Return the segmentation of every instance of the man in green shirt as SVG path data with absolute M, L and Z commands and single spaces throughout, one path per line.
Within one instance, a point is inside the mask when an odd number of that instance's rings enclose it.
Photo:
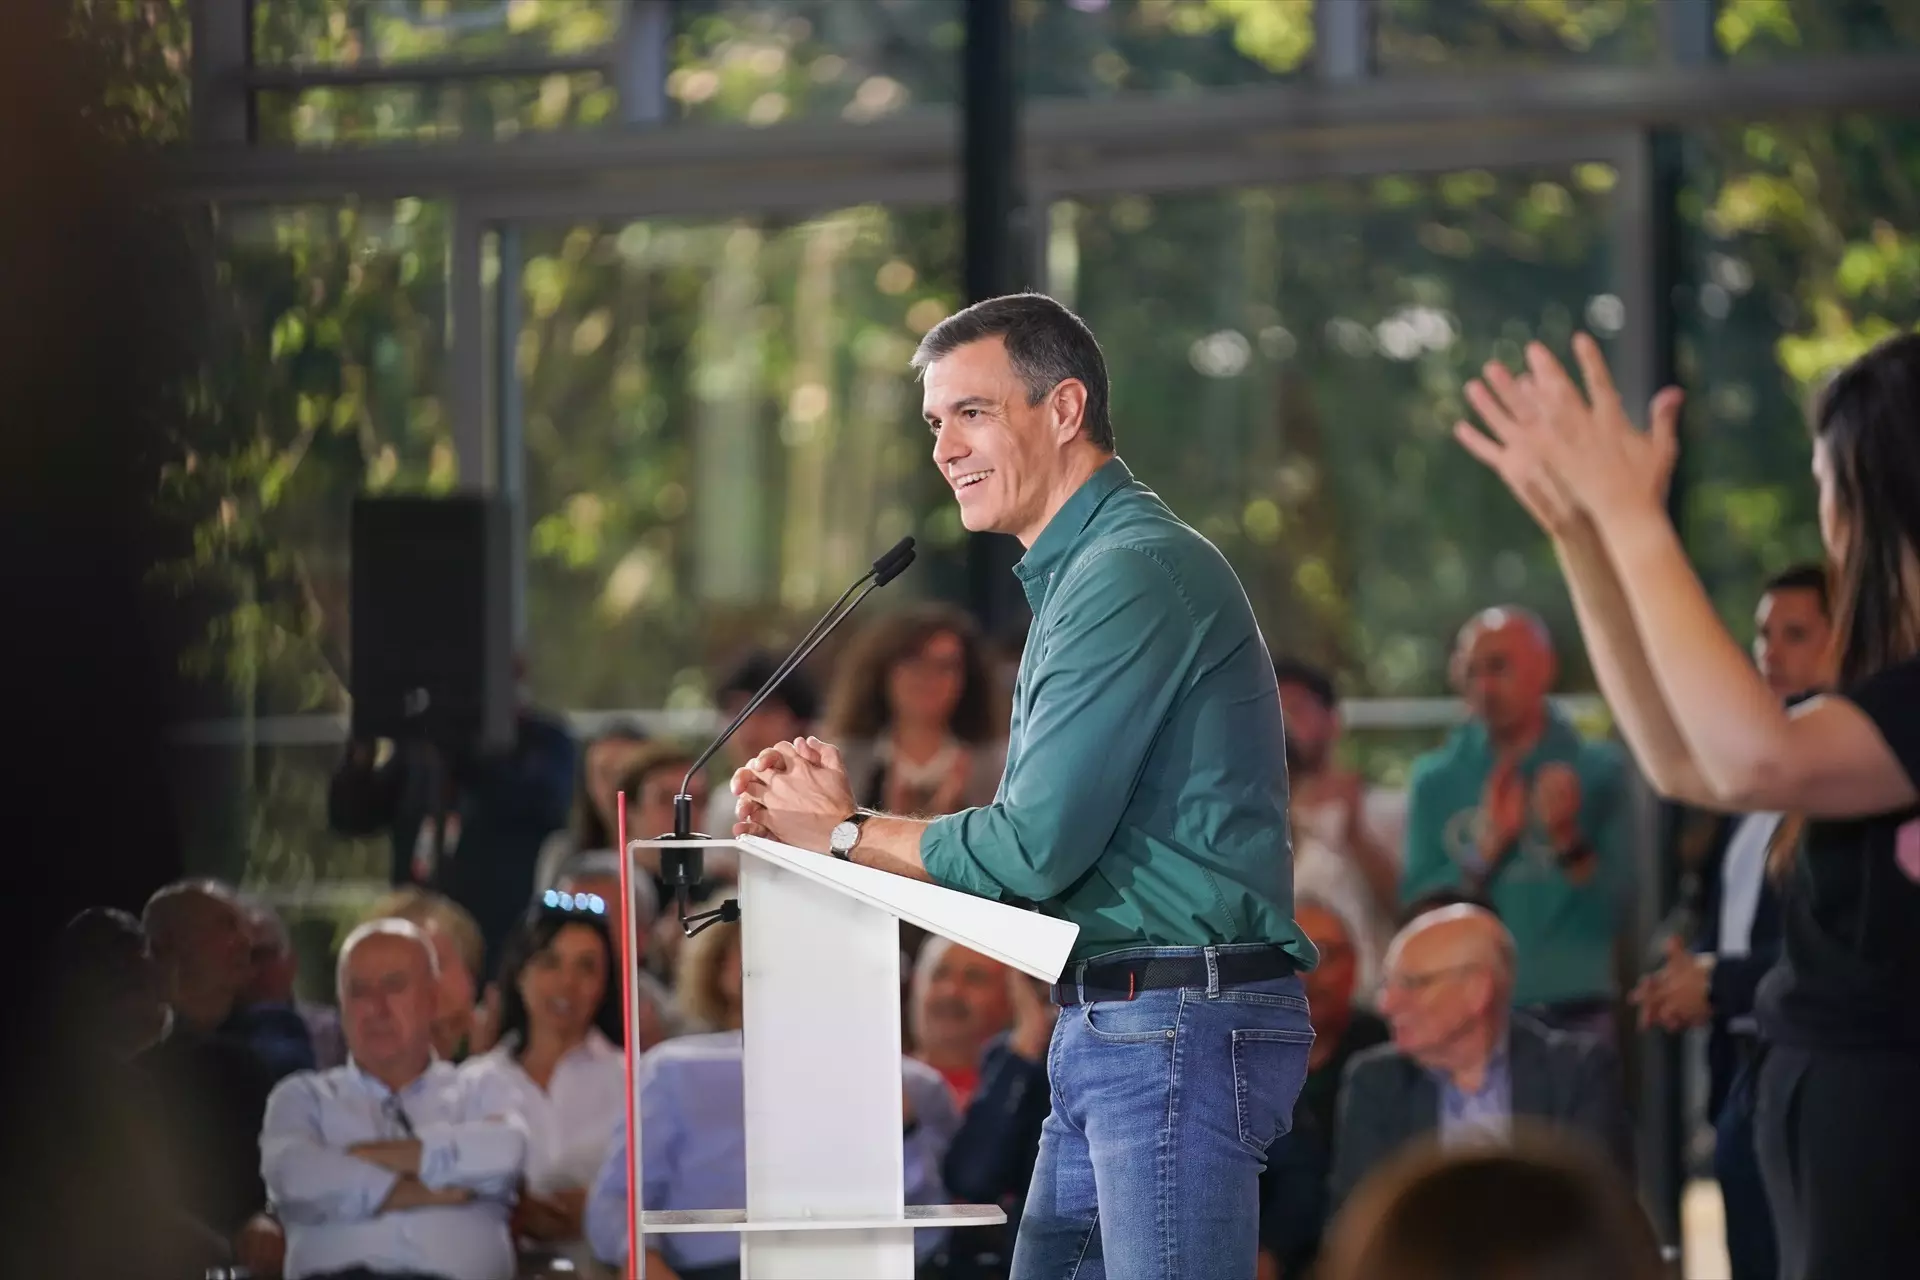
M 1093 1275 L 1179 1278 L 1253 1275 L 1257 1250 L 1258 1180 L 1269 1144 L 1288 1127 L 1313 1038 L 1298 974 L 1315 954 L 1293 922 L 1281 722 L 1271 661 L 1240 583 L 1219 551 L 1169 511 L 1114 455 L 1104 357 L 1083 322 L 1051 299 L 1031 294 L 988 300 L 941 322 L 916 352 L 935 462 L 955 492 L 967 529 L 1014 534 L 1027 550 L 1016 571 L 1035 615 L 1015 688 L 1006 771 L 994 803 L 931 821 L 858 812 L 836 749 L 813 739 L 779 745 L 734 775 L 742 831 L 990 898 L 1024 900 L 1081 928 L 1054 1001 L 1073 1010 L 1057 1022 L 1049 1061 L 1053 1100 L 1017 1239 L 1014 1280 Z

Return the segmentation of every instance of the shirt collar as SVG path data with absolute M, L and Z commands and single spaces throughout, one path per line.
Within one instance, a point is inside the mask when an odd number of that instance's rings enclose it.
M 1479 1090 L 1469 1093 L 1455 1084 L 1449 1072 L 1428 1068 L 1428 1072 L 1443 1092 L 1465 1099 L 1489 1098 L 1507 1087 L 1510 1079 L 1510 1057 L 1507 1037 L 1503 1037 L 1488 1060 Z
M 1109 497 L 1133 481 L 1132 473 L 1118 456 L 1113 456 L 1100 466 L 1074 493 L 1053 516 L 1013 570 L 1022 583 L 1042 578 L 1063 560 Z
M 382 1081 L 363 1070 L 349 1054 L 345 1070 L 359 1088 L 378 1097 L 384 1097 L 395 1093 Z M 434 1075 L 442 1060 L 435 1053 L 421 1074 L 405 1085 L 398 1093 L 403 1094 L 410 1093 Z

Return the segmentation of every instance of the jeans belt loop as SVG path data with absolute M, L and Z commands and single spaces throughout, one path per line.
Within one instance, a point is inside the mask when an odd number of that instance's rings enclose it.
M 1217 947 L 1209 946 L 1203 949 L 1207 973 L 1207 994 L 1209 998 L 1217 997 L 1220 990 L 1219 967 L 1219 956 Z
M 1083 1006 L 1086 1002 L 1086 995 L 1085 980 L 1087 964 L 1083 961 L 1074 966 L 1074 980 L 1076 992 L 1077 1002 Z

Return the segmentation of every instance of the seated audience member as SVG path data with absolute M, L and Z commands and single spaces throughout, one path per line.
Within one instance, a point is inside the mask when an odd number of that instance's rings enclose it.
M 1012 1022 L 1007 965 L 942 938 L 934 937 L 926 940 L 915 963 L 909 1007 L 912 1056 L 937 1070 L 953 1092 L 957 1108 L 965 1108 L 979 1083 L 984 1053 L 989 1042 L 1006 1031 Z
M 1355 958 L 1356 994 L 1365 1004 L 1372 1002 L 1398 902 L 1401 831 L 1383 812 L 1383 797 L 1366 786 L 1361 776 L 1340 767 L 1337 758 L 1342 726 L 1336 689 L 1327 674 L 1296 660 L 1281 657 L 1273 662 L 1284 721 L 1284 745 L 1289 787 L 1289 814 L 1293 830 L 1293 880 L 1296 897 L 1311 896 L 1331 905 L 1342 917 Z
M 822 735 L 838 745 L 858 804 L 890 813 L 932 817 L 992 802 L 1005 764 L 1005 736 L 996 689 L 986 665 L 984 643 L 970 615 L 945 604 L 922 604 L 878 618 L 863 631 L 838 666 Z
M 508 1280 L 517 1265 L 508 1227 L 509 1206 L 525 1165 L 528 1141 L 512 1095 L 497 1076 L 464 1073 L 435 1056 L 431 1033 L 438 997 L 436 950 L 422 928 L 401 919 L 376 919 L 350 932 L 339 957 L 338 984 L 350 1062 L 342 1067 L 293 1075 L 274 1089 L 259 1140 L 261 1165 L 276 1215 L 285 1228 L 287 1280 L 314 1278 L 445 1277 L 451 1280 Z
M 39 1079 L 30 1097 L 48 1132 L 43 1135 L 10 1130 L 5 1139 L 14 1148 L 43 1139 L 61 1173 L 71 1170 L 88 1184 L 84 1217 L 66 1215 L 64 1199 L 51 1203 L 30 1192 L 35 1213 L 56 1215 L 46 1225 L 64 1235 L 58 1266 L 50 1258 L 42 1270 L 17 1274 L 89 1276 L 195 1276 L 230 1259 L 228 1242 L 186 1210 L 177 1171 L 193 1153 L 171 1150 L 163 1124 L 163 1105 L 134 1061 L 166 1034 L 171 1014 L 141 926 L 134 917 L 120 910 L 96 908 L 80 912 L 62 931 L 55 948 L 50 983 L 56 1020 L 53 1040 L 34 1054 Z M 103 1211 L 112 1229 L 101 1231 Z
M 1457 887 L 1442 887 L 1424 893 L 1406 903 L 1397 916 L 1396 931 L 1403 930 L 1416 919 L 1438 909 L 1454 906 L 1471 906 L 1484 910 L 1497 919 L 1499 915 L 1498 909 L 1484 894 L 1472 893 Z
M 1622 756 L 1612 744 L 1586 741 L 1547 699 L 1558 667 L 1546 625 L 1524 609 L 1490 609 L 1462 628 L 1452 673 L 1472 715 L 1440 748 L 1416 761 L 1410 788 L 1402 898 L 1410 901 L 1436 888 L 1453 887 L 1490 897 L 1515 938 L 1519 966 L 1514 995 L 1518 1005 L 1551 1026 L 1615 1035 L 1616 941 L 1632 882 L 1630 798 Z
M 1339 1089 L 1346 1064 L 1356 1055 L 1386 1041 L 1390 1035 L 1383 1020 L 1354 1004 L 1358 966 L 1353 934 L 1343 917 L 1326 904 L 1305 896 L 1296 900 L 1294 918 L 1319 953 L 1318 965 L 1302 976 L 1315 1038 L 1308 1060 L 1308 1073 L 1295 1104 L 1291 1129 L 1271 1145 L 1262 1185 L 1261 1232 L 1264 1274 L 1298 1276 L 1311 1268 L 1328 1213 L 1326 1186 L 1331 1167 Z
M 554 887 L 542 894 L 539 904 L 558 909 L 588 909 L 583 904 L 601 904 L 590 909 L 603 911 L 615 957 L 624 956 L 626 924 L 619 892 L 619 854 L 611 849 L 575 854 L 557 868 Z M 654 884 L 649 876 L 636 876 L 631 884 L 639 962 L 633 975 L 641 991 L 641 1025 L 638 1047 L 643 1051 L 685 1029 L 671 991 L 645 964 L 658 916 Z
M 1497 919 L 1476 907 L 1456 906 L 1429 912 L 1397 935 L 1389 949 L 1381 1009 L 1391 1029 L 1392 1042 L 1361 1053 L 1348 1066 L 1339 1102 L 1333 1155 L 1332 1200 L 1337 1209 L 1361 1179 L 1410 1142 L 1436 1132 L 1444 1146 L 1504 1141 L 1518 1118 L 1531 1118 L 1596 1146 L 1626 1171 L 1631 1171 L 1631 1134 L 1618 1075 L 1617 1058 L 1610 1045 L 1580 1033 L 1553 1031 L 1511 1009 L 1515 958 L 1512 938 Z
M 616 724 L 595 735 L 581 750 L 568 825 L 550 835 L 542 845 L 531 890 L 535 898 L 555 886 L 559 868 L 575 854 L 615 849 L 617 821 L 615 798 L 622 780 L 650 739 L 646 731 L 637 724 Z
M 819 709 L 818 690 L 803 668 L 791 672 L 734 734 L 727 746 L 730 763 L 737 768 L 778 743 L 810 734 Z M 761 649 L 745 654 L 723 678 L 715 692 L 716 708 L 721 724 L 730 724 L 755 694 L 773 676 L 782 659 Z M 734 796 L 724 787 L 713 795 L 704 816 L 706 832 L 718 836 L 730 833 L 735 822 Z
M 510 1097 L 527 1130 L 528 1148 L 523 1184 L 512 1222 L 518 1236 L 544 1253 L 566 1257 L 581 1267 L 591 1262 L 582 1238 L 585 1202 L 625 1109 L 625 1077 L 616 955 L 602 911 L 535 906 L 509 939 L 499 983 L 503 999 L 500 1043 L 486 1055 L 469 1061 L 461 1070 L 490 1078 L 487 1092 Z
M 737 1208 L 746 1204 L 746 1165 L 742 1062 L 742 978 L 739 924 L 718 924 L 688 940 L 679 958 L 679 999 L 689 1014 L 715 1031 L 667 1041 L 646 1055 L 641 1064 L 640 1106 L 645 1184 L 641 1203 L 648 1211 Z M 909 1204 L 943 1204 L 947 1198 L 938 1177 L 939 1163 L 959 1123 L 947 1086 L 934 1070 L 903 1056 L 905 1196 Z M 644 1242 L 648 1280 L 735 1280 L 739 1274 L 739 1235 L 696 1233 L 650 1237 Z M 624 1265 L 629 1251 L 627 1206 L 629 1154 L 623 1121 L 597 1179 L 586 1209 L 586 1231 L 596 1257 L 610 1265 Z M 943 1231 L 915 1232 L 915 1251 L 923 1262 L 945 1244 Z
M 1543 1134 L 1527 1134 L 1509 1151 L 1445 1151 L 1428 1147 L 1407 1153 L 1363 1186 L 1333 1225 L 1316 1280 L 1655 1280 L 1668 1275 L 1656 1235 L 1625 1179 L 1593 1154 Z
M 163 1106 L 170 1148 L 191 1157 L 181 1171 L 186 1206 L 200 1220 L 228 1239 L 264 1204 L 256 1142 L 272 1079 L 266 1066 L 245 1042 L 221 1032 L 251 976 L 250 943 L 239 903 L 231 890 L 213 880 L 180 881 L 158 891 L 145 906 L 143 923 L 172 1015 L 166 1035 L 140 1055 L 138 1064 L 154 1082 Z
M 995 1280 L 1008 1274 L 1020 1218 L 1037 1157 L 1042 1126 L 1052 1107 L 1046 1060 L 1059 1010 L 1049 999 L 1046 987 L 1015 969 L 1005 971 L 1013 1027 L 989 1043 L 984 1054 L 978 1082 L 940 1168 L 949 1194 L 956 1203 L 1001 1205 L 1009 1215 L 1005 1226 L 954 1231 L 949 1247 L 944 1280 Z
M 246 1040 L 268 1067 L 276 1081 L 297 1070 L 338 1065 L 344 1061 L 344 1045 L 340 1037 L 337 1013 L 328 1007 L 296 1000 L 297 959 L 288 931 L 276 911 L 262 902 L 248 901 L 242 904 L 250 941 L 251 977 L 225 1030 Z
M 367 919 L 394 918 L 420 925 L 436 951 L 438 1002 L 433 1022 L 434 1049 L 439 1056 L 455 1064 L 492 1047 L 498 1023 L 499 992 L 490 986 L 483 1002 L 477 1005 L 478 979 L 484 959 L 484 943 L 477 923 L 465 909 L 442 894 L 408 885 L 383 897 L 367 912 Z

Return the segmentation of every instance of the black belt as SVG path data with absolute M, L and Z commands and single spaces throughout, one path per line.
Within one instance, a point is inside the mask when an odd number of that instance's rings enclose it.
M 1081 982 L 1052 983 L 1051 994 L 1054 1003 L 1062 1007 L 1101 1001 L 1128 1000 L 1143 990 L 1192 987 L 1205 988 L 1209 985 L 1208 960 L 1204 954 L 1144 957 L 1087 962 Z M 1276 946 L 1249 950 L 1221 950 L 1214 954 L 1214 970 L 1220 987 L 1237 986 L 1289 976 L 1297 971 L 1297 964 L 1285 949 Z

